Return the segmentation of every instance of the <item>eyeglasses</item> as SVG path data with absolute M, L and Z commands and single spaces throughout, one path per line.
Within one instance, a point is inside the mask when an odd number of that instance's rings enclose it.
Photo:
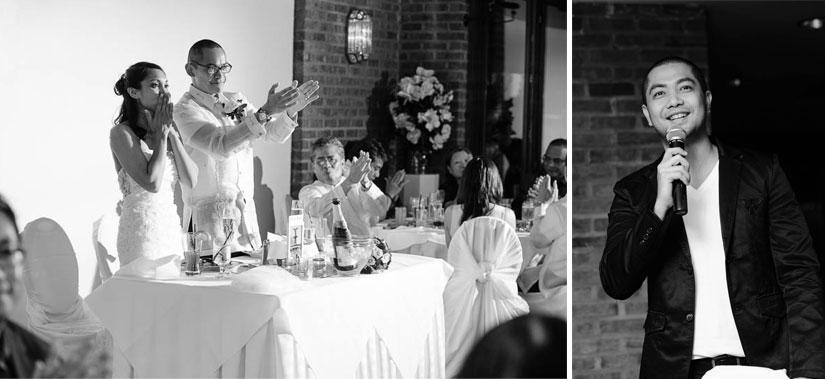
M 195 64 L 195 65 L 206 68 L 207 73 L 211 76 L 213 76 L 219 71 L 224 74 L 227 74 L 231 72 L 232 66 L 231 64 L 227 63 L 224 64 L 219 67 L 213 64 L 205 65 L 199 63 L 194 61 L 190 61 L 189 63 Z
M 14 260 L 17 257 L 21 257 L 25 255 L 25 251 L 21 248 L 17 248 L 15 249 L 4 249 L 0 250 L 0 262 L 2 262 L 6 261 L 10 259 Z
M 329 165 L 330 166 L 334 166 L 338 163 L 338 159 L 337 158 L 332 156 L 327 156 L 329 157 L 317 157 L 315 160 L 315 164 L 321 166 L 325 164 Z
M 543 156 L 543 161 L 546 162 L 551 162 L 555 165 L 560 165 L 564 163 L 566 163 L 566 158 L 554 158 L 548 155 L 544 155 L 546 156 Z

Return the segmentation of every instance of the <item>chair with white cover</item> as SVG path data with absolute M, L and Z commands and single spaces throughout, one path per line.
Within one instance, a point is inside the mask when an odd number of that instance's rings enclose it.
M 95 281 L 95 288 L 110 278 L 120 267 L 117 251 L 118 215 L 112 212 L 104 214 L 94 222 L 92 240 L 97 260 L 98 268 L 98 280 Z
M 27 253 L 23 275 L 28 297 L 27 313 L 28 319 L 28 328 L 34 333 L 53 344 L 58 354 L 63 357 L 76 357 L 77 352 L 90 353 L 79 349 L 86 349 L 90 346 L 102 349 L 111 357 L 112 349 L 112 338 L 110 334 L 78 294 L 78 263 L 73 247 L 64 230 L 53 220 L 46 218 L 40 218 L 26 225 L 22 234 L 23 246 Z
M 527 303 L 518 295 L 516 281 L 522 265 L 522 248 L 514 229 L 503 220 L 491 217 L 479 217 L 464 222 L 457 230 L 448 249 L 448 261 L 455 269 L 443 293 L 445 314 L 446 350 L 446 372 L 449 378 L 455 376 L 475 343 L 487 332 L 498 325 L 520 315 L 528 313 L 529 309 Z

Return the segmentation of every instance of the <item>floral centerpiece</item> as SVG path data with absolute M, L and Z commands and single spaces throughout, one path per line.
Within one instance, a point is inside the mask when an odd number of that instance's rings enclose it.
M 449 109 L 454 97 L 452 91 L 445 92 L 444 88 L 432 71 L 419 66 L 412 77 L 403 77 L 398 83 L 395 100 L 390 103 L 389 108 L 398 135 L 406 140 L 411 151 L 426 154 L 434 150 L 441 150 L 451 134 L 451 123 L 454 118 Z
M 374 246 L 372 256 L 370 256 L 366 265 L 361 272 L 363 274 L 370 274 L 378 271 L 387 269 L 392 259 L 392 255 L 390 249 L 385 240 L 374 236 Z

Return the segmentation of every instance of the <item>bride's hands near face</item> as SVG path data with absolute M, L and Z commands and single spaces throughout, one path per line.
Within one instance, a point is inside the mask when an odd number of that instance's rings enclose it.
M 154 146 L 158 146 L 169 137 L 170 132 L 174 133 L 173 130 L 173 120 L 172 116 L 173 112 L 173 105 L 171 102 L 169 93 L 161 93 L 158 98 L 157 104 L 153 115 L 149 111 L 144 109 L 144 111 L 149 129 L 148 131 L 151 136 L 151 140 Z

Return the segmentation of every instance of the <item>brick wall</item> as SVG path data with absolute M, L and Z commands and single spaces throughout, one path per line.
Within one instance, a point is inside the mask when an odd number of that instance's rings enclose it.
M 300 82 L 312 79 L 321 82 L 320 99 L 304 110 L 298 120 L 301 125 L 293 134 L 292 145 L 292 194 L 294 198 L 302 186 L 314 180 L 309 159 L 311 143 L 320 136 L 329 135 L 335 136 L 343 142 L 360 139 L 367 135 L 367 122 L 380 125 L 386 109 L 371 109 L 371 99 L 388 95 L 389 81 L 398 78 L 398 64 L 399 0 L 339 1 L 297 0 L 295 4 L 294 63 L 294 77 Z M 345 55 L 347 17 L 352 7 L 372 11 L 373 33 L 373 51 L 368 61 L 360 64 L 349 64 Z
M 311 79 L 321 82 L 320 99 L 302 112 L 298 120 L 301 125 L 293 135 L 291 192 L 294 198 L 302 186 L 314 180 L 309 160 L 309 145 L 319 136 L 331 134 L 344 142 L 360 139 L 368 135 L 378 137 L 391 151 L 392 122 L 387 109 L 394 84 L 402 76 L 412 75 L 419 64 L 434 70 L 446 87 L 455 91 L 456 97 L 453 112 L 457 119 L 453 126 L 452 141 L 463 141 L 463 105 L 466 101 L 467 33 L 462 21 L 469 0 L 428 0 L 413 2 L 405 0 L 295 0 L 294 77 L 301 82 Z M 373 23 L 373 50 L 368 62 L 349 65 L 344 54 L 346 43 L 345 30 L 347 16 L 352 7 L 372 11 Z M 388 168 L 393 169 L 393 162 L 387 162 Z
M 641 112 L 641 82 L 648 67 L 658 59 L 670 55 L 679 55 L 695 61 L 707 74 L 706 13 L 702 7 L 686 5 L 641 5 L 594 3 L 576 3 L 573 7 L 573 150 L 573 253 L 573 368 L 576 378 L 637 378 L 644 332 L 642 328 L 647 308 L 645 285 L 627 301 L 617 301 L 608 297 L 601 288 L 598 267 L 604 246 L 608 211 L 613 198 L 612 188 L 617 180 L 657 158 L 662 150 L 661 143 L 653 131 L 647 127 Z
M 447 147 L 441 153 L 448 151 L 455 144 L 464 145 L 465 105 L 467 101 L 468 39 L 468 29 L 463 23 L 463 19 L 468 10 L 468 0 L 421 0 L 417 1 L 401 0 L 401 43 L 399 56 L 401 76 L 413 75 L 417 66 L 421 66 L 433 70 L 446 89 L 453 89 L 455 98 L 451 111 L 455 119 L 452 125 L 453 131 Z M 430 167 L 443 168 L 444 156 L 437 151 L 432 158 Z

